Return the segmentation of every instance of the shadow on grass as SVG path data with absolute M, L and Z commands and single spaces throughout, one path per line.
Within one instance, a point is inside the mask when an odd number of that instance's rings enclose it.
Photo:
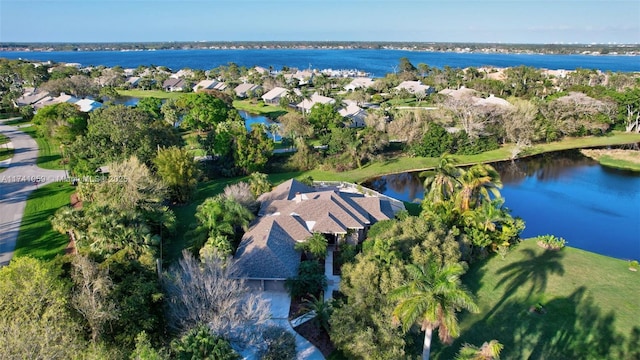
M 505 301 L 511 298 L 519 289 L 524 284 L 530 284 L 526 297 L 528 299 L 534 299 L 537 294 L 542 294 L 547 286 L 549 276 L 555 274 L 564 275 L 564 268 L 561 262 L 564 253 L 561 251 L 548 250 L 538 256 L 532 249 L 522 249 L 519 251 L 525 255 L 525 259 L 508 265 L 503 267 L 497 271 L 497 275 L 503 275 L 499 282 L 494 288 L 494 291 L 503 286 L 505 290 L 502 299 L 487 313 L 487 317 L 491 317 L 495 311 L 499 309 Z
M 451 359 L 465 343 L 479 344 L 494 339 L 505 345 L 500 357 L 509 359 L 640 359 L 640 327 L 636 327 L 626 336 L 615 331 L 614 324 L 615 316 L 612 312 L 604 314 L 595 303 L 585 287 L 580 287 L 567 297 L 557 298 L 545 304 L 545 313 L 532 312 L 527 305 L 518 299 L 508 299 L 490 318 L 486 316 L 477 322 L 466 332 L 464 337 L 456 340 L 451 346 L 443 347 L 438 343 L 432 355 L 433 359 Z

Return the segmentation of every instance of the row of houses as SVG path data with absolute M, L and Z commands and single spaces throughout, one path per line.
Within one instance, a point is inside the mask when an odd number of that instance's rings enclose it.
M 90 112 L 102 106 L 101 103 L 89 98 L 80 99 L 68 94 L 62 93 L 58 96 L 53 97 L 49 92 L 35 88 L 27 88 L 21 96 L 15 101 L 15 105 L 19 107 L 26 106 L 32 106 L 36 112 L 40 109 L 46 106 L 62 103 L 69 103 L 77 105 L 82 112 Z
M 345 100 L 343 103 L 344 107 L 340 108 L 339 111 L 340 115 L 350 120 L 349 126 L 354 127 L 363 127 L 365 124 L 364 120 L 366 116 L 366 112 L 364 109 L 357 105 L 355 101 Z M 334 104 L 336 103 L 335 99 L 320 95 L 316 92 L 309 97 L 292 106 L 302 112 L 309 113 L 315 104 Z M 281 99 L 286 98 L 291 91 L 297 96 L 303 96 L 298 89 L 291 90 L 280 87 L 276 87 L 260 97 L 267 104 L 271 104 L 276 105 L 280 103 Z

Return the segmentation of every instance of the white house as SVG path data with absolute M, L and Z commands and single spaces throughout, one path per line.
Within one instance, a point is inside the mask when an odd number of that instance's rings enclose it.
M 234 90 L 237 96 L 243 98 L 248 96 L 247 92 L 254 92 L 262 88 L 261 87 L 261 86 L 249 83 L 245 83 L 237 86 Z
M 370 78 L 362 77 L 357 77 L 359 78 L 355 78 L 343 88 L 347 91 L 352 91 L 359 88 L 365 88 L 371 87 L 374 82 L 374 80 Z
M 418 93 L 429 94 L 434 91 L 430 86 L 422 84 L 420 81 L 404 81 L 394 88 L 396 91 L 407 90 L 409 93 L 414 94 Z
M 315 104 L 335 104 L 335 99 L 319 95 L 316 91 L 309 99 L 304 99 L 303 101 L 296 105 L 297 109 L 308 113 Z
M 197 84 L 193 87 L 193 91 L 196 92 L 199 90 L 217 90 L 221 91 L 225 90 L 227 86 L 224 82 L 220 82 L 216 80 L 202 80 Z
M 338 111 L 340 115 L 350 120 L 349 127 L 364 127 L 365 123 L 366 111 L 353 102 L 348 102 L 344 101 L 347 106 Z
M 280 99 L 288 94 L 288 89 L 280 87 L 276 87 L 274 88 L 263 95 L 262 98 L 265 103 L 274 104 L 276 105 L 279 104 Z
M 80 111 L 85 112 L 90 112 L 101 107 L 103 105 L 102 104 L 93 100 L 89 99 L 81 99 L 83 100 L 78 100 L 75 104 L 80 107 Z

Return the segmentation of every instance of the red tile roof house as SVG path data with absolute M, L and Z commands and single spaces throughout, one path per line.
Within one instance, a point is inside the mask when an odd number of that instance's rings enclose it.
M 260 197 L 261 207 L 257 218 L 242 239 L 235 256 L 242 275 L 254 289 L 284 291 L 284 282 L 287 278 L 296 277 L 302 254 L 294 249 L 296 242 L 306 241 L 315 232 L 323 233 L 327 238 L 330 246 L 343 241 L 354 243 L 363 242 L 369 227 L 378 221 L 393 218 L 396 212 L 405 209 L 402 202 L 352 184 L 334 183 L 324 186 L 318 182 L 312 187 L 291 179 Z M 356 189 L 363 189 L 368 195 L 360 193 Z

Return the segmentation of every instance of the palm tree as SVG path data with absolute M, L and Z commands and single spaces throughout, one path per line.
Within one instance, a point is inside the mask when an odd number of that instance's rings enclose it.
M 491 165 L 485 164 L 477 164 L 462 173 L 458 178 L 460 185 L 460 190 L 457 194 L 457 201 L 458 207 L 461 213 L 477 206 L 484 199 L 491 201 L 491 194 L 496 198 L 501 198 L 499 190 L 502 186 L 499 174 Z
M 491 340 L 490 342 L 486 342 L 480 347 L 475 346 L 470 344 L 464 344 L 455 360 L 498 360 L 500 357 L 500 353 L 504 347 L 501 343 L 496 340 Z
M 303 308 L 308 314 L 304 316 L 313 317 L 312 320 L 315 325 L 320 327 L 329 333 L 330 329 L 330 325 L 329 320 L 333 311 L 333 308 L 330 302 L 324 300 L 323 294 L 319 297 L 314 296 L 316 295 L 311 294 L 309 299 L 304 300 Z
M 461 174 L 461 170 L 454 165 L 458 162 L 450 153 L 445 153 L 439 158 L 438 163 L 432 171 L 425 172 L 421 175 L 426 175 L 426 178 L 424 182 L 424 188 L 429 190 L 427 194 L 429 200 L 436 202 L 443 202 L 453 197 L 460 184 L 457 179 Z
M 250 211 L 239 203 L 234 199 L 221 196 L 216 196 L 205 200 L 198 208 L 196 214 L 196 218 L 199 224 L 198 229 L 198 233 L 207 233 L 208 236 L 199 236 L 193 245 L 195 250 L 199 250 L 207 239 L 219 235 L 230 237 L 230 238 L 236 235 L 238 228 L 246 229 L 254 216 Z
M 435 261 L 428 261 L 428 264 L 409 264 L 407 268 L 410 281 L 391 292 L 391 298 L 400 300 L 393 312 L 394 319 L 402 324 L 404 331 L 408 331 L 414 323 L 420 322 L 422 331 L 426 331 L 423 346 L 423 359 L 429 359 L 432 333 L 434 329 L 439 328 L 439 339 L 445 344 L 449 344 L 453 338 L 459 336 L 459 329 L 456 312 L 463 309 L 475 312 L 479 310 L 471 295 L 461 284 L 460 277 L 464 272 L 463 266 L 459 263 L 441 266 Z
M 280 124 L 276 123 L 269 123 L 268 126 L 268 130 L 269 132 L 272 136 L 274 142 L 276 142 L 276 137 L 279 135 L 281 135 L 281 129 Z

